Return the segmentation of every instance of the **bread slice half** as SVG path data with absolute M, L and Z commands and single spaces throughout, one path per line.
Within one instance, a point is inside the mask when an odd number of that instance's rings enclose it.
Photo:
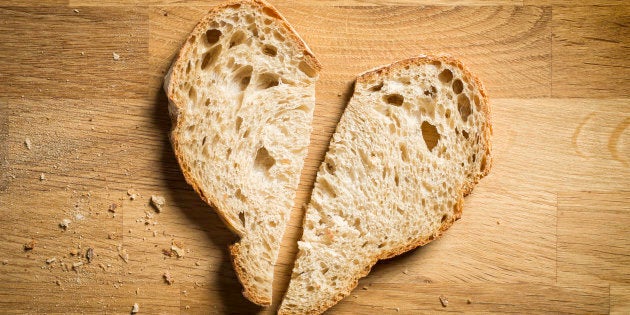
M 169 102 L 169 110 L 172 120 L 171 142 L 181 168 L 187 181 L 208 204 L 213 205 L 221 218 L 241 239 L 229 248 L 236 273 L 244 288 L 243 295 L 255 303 L 268 306 L 271 302 L 273 275 L 281 241 L 293 204 L 310 137 L 312 119 L 315 102 L 315 84 L 321 66 L 304 42 L 278 11 L 266 2 L 258 0 L 231 1 L 212 9 L 196 26 L 181 49 L 165 79 L 164 86 Z
M 354 93 L 338 125 L 325 158 L 319 169 L 311 200 L 307 207 L 303 226 L 304 230 L 290 284 L 280 309 L 279 314 L 306 313 L 321 313 L 349 294 L 360 278 L 366 276 L 377 260 L 390 258 L 427 243 L 435 239 L 462 216 L 463 197 L 471 192 L 477 181 L 489 172 L 491 162 L 490 145 L 491 128 L 488 101 L 482 85 L 459 61 L 447 56 L 422 56 L 401 61 L 362 74 L 356 80 Z

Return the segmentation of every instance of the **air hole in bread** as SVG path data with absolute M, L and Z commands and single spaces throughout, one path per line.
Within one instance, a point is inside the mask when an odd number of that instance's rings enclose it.
M 276 30 L 273 33 L 274 38 L 280 42 L 284 42 L 285 41 L 285 37 Z
M 237 116 L 235 126 L 235 127 L 237 134 L 240 129 L 241 125 L 243 121 L 243 119 L 239 116 Z
M 202 146 L 205 145 L 207 138 L 207 136 L 204 136 L 202 140 Z
M 259 148 L 256 154 L 256 156 L 254 160 L 254 165 L 255 169 L 267 175 L 269 175 L 269 170 L 273 167 L 276 162 L 276 161 L 269 153 L 267 149 L 264 146 Z
M 310 285 L 306 287 L 307 291 L 311 292 L 315 290 L 315 287 Z
M 333 162 L 331 161 L 325 161 L 323 164 L 325 169 L 327 172 L 328 173 L 332 175 L 335 173 L 335 166 Z
M 257 276 L 255 276 L 253 277 L 254 281 L 259 283 L 263 282 L 261 277 Z
M 402 95 L 398 94 L 394 93 L 396 94 L 392 94 L 386 95 L 385 94 L 384 99 L 388 104 L 396 106 L 401 106 L 404 101 L 404 97 Z
M 246 225 L 245 219 L 246 221 L 244 212 L 240 212 L 239 214 L 239 218 L 241 222 L 241 223 L 245 229 L 245 223 Z
M 407 147 L 405 143 L 401 143 L 399 147 L 400 147 L 401 157 L 402 161 L 405 162 L 409 162 L 409 155 Z
M 453 78 L 453 74 L 450 69 L 445 69 L 438 75 L 438 79 L 443 83 L 450 83 Z
M 190 37 L 189 40 L 190 43 L 194 43 L 196 40 L 196 36 L 194 35 Z
M 453 82 L 452 87 L 453 91 L 457 94 L 458 94 L 462 93 L 463 89 L 463 84 L 461 80 L 459 79 L 457 79 Z
M 306 61 L 303 60 L 299 63 L 298 68 L 299 70 L 308 76 L 308 77 L 313 78 L 315 77 L 317 73 Z
M 383 82 L 380 83 L 380 84 L 370 87 L 369 91 L 376 92 L 381 90 L 383 86 Z
M 272 22 L 273 21 L 269 19 L 265 19 L 264 22 L 265 25 L 270 25 Z
M 476 160 L 476 154 L 472 154 L 472 162 L 474 163 Z
M 385 243 L 381 243 L 377 246 L 379 249 L 384 247 L 385 245 Z
M 264 45 L 262 50 L 264 54 L 269 56 L 274 57 L 277 55 L 277 49 L 276 47 L 272 45 L 267 44 L 265 45 Z
M 404 214 L 404 212 L 400 207 L 396 206 L 396 211 L 401 214 Z
M 451 114 L 451 110 L 449 109 L 447 109 L 445 113 L 445 117 L 448 119 L 450 118 Z
M 245 138 L 247 138 L 249 135 L 250 131 L 249 129 L 244 132 L 242 137 Z
M 338 196 L 337 195 L 331 184 L 330 184 L 326 178 L 323 178 L 319 179 L 319 188 L 325 193 L 329 195 L 333 198 L 335 198 Z
M 394 181 L 396 186 L 399 186 L 399 177 L 397 173 L 394 177 Z
M 246 196 L 243 195 L 240 188 L 238 188 L 235 192 L 235 197 L 239 199 L 240 201 L 244 202 L 248 201 L 247 200 Z
M 444 223 L 448 218 L 449 217 L 445 214 L 444 214 L 441 219 L 441 222 Z
M 466 139 L 470 138 L 469 137 L 468 131 L 467 133 L 464 129 L 462 132 L 463 137 Z
M 246 34 L 242 30 L 238 30 L 234 32 L 230 40 L 229 47 L 230 48 L 241 44 L 244 43 L 244 42 L 246 38 Z
M 202 71 L 208 69 L 211 65 L 215 63 L 222 50 L 222 45 L 218 45 L 208 50 L 203 56 L 201 67 Z
M 189 60 L 187 64 L 186 71 L 185 69 L 186 74 L 190 74 L 190 72 L 192 68 L 192 62 L 190 61 Z
M 278 75 L 274 73 L 263 73 L 258 76 L 257 88 L 260 89 L 267 89 L 279 85 L 279 75 Z
M 264 7 L 262 10 L 264 14 L 265 14 L 271 17 L 278 19 L 282 19 L 282 17 L 274 10 L 268 7 Z
M 459 112 L 463 121 L 466 122 L 472 111 L 469 98 L 464 94 L 460 94 L 457 99 L 458 107 Z
M 422 134 L 424 140 L 428 150 L 433 152 L 433 150 L 438 143 L 440 139 L 441 135 L 438 133 L 437 128 L 433 125 L 426 121 L 424 121 L 421 126 Z
M 192 103 L 196 103 L 197 97 L 196 89 L 192 86 L 191 86 L 188 93 L 189 98 Z
M 355 218 L 353 225 L 353 226 L 357 228 L 360 227 L 361 222 L 360 218 Z
M 480 108 L 481 102 L 480 104 L 480 99 L 478 95 L 474 95 L 474 104 L 476 109 L 479 110 Z
M 219 30 L 215 29 L 208 29 L 210 30 L 206 31 L 206 40 L 209 45 L 213 45 L 218 42 L 222 34 L 223 33 Z
M 250 14 L 244 16 L 246 22 L 252 24 L 250 23 L 254 23 L 254 16 Z
M 251 76 L 253 71 L 253 67 L 251 65 L 247 65 L 242 67 L 236 71 L 233 78 L 233 82 L 238 85 L 240 90 L 243 91 L 246 89 L 249 84 L 251 80 Z
M 232 149 L 230 148 L 228 148 L 226 152 L 226 159 L 229 159 L 232 152 Z

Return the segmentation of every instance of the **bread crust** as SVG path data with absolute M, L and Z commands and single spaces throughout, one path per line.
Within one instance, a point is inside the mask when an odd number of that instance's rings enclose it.
M 195 190 L 202 200 L 215 209 L 226 226 L 241 238 L 244 236 L 245 232 L 241 225 L 230 222 L 221 206 L 219 200 L 228 196 L 205 195 L 186 164 L 176 136 L 176 131 L 180 129 L 181 121 L 178 117 L 186 102 L 175 91 L 174 79 L 185 77 L 186 56 L 194 48 L 193 37 L 203 33 L 220 12 L 228 8 L 243 5 L 251 5 L 258 8 L 265 14 L 275 19 L 287 32 L 292 40 L 303 53 L 305 62 L 318 74 L 321 70 L 321 65 L 308 46 L 284 17 L 270 4 L 263 0 L 230 0 L 213 8 L 203 17 L 190 34 L 175 58 L 165 77 L 163 86 L 168 99 L 169 113 L 172 122 L 172 126 L 169 138 L 179 165 L 186 181 Z M 237 276 L 244 288 L 243 295 L 253 303 L 264 306 L 271 305 L 271 299 L 257 293 L 254 285 L 247 281 L 245 268 L 239 263 L 240 259 L 239 242 L 229 246 L 232 263 Z
M 459 196 L 457 202 L 454 216 L 443 222 L 436 233 L 428 237 L 420 237 L 406 244 L 370 258 L 370 263 L 358 274 L 354 278 L 350 284 L 331 299 L 318 306 L 317 308 L 307 311 L 307 314 L 320 314 L 336 304 L 345 297 L 349 295 L 353 289 L 357 286 L 360 279 L 368 275 L 374 265 L 380 260 L 389 259 L 421 246 L 425 245 L 441 236 L 445 231 L 451 227 L 456 220 L 460 219 L 463 211 L 464 196 L 470 194 L 478 181 L 489 173 L 492 162 L 490 137 L 492 133 L 492 128 L 490 118 L 490 109 L 488 101 L 488 97 L 484 87 L 480 80 L 469 71 L 460 61 L 449 55 L 440 55 L 436 56 L 420 55 L 420 56 L 398 61 L 391 64 L 370 70 L 359 75 L 355 80 L 359 83 L 367 83 L 375 81 L 395 70 L 408 66 L 439 62 L 454 66 L 461 70 L 465 78 L 474 82 L 483 98 L 482 106 L 482 110 L 487 122 L 483 131 L 486 148 L 485 152 L 486 166 L 483 173 L 471 179 L 471 181 L 463 183 L 458 192 Z M 304 314 L 281 308 L 278 314 L 282 315 L 297 314 Z

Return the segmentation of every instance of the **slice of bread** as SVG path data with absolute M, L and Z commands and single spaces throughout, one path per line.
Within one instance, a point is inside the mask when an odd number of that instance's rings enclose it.
M 366 276 L 377 260 L 390 258 L 427 243 L 435 239 L 461 217 L 464 196 L 470 193 L 478 180 L 487 174 L 491 165 L 490 144 L 491 128 L 488 101 L 481 83 L 465 69 L 459 61 L 447 56 L 432 57 L 421 56 L 392 64 L 360 75 L 356 80 L 354 93 L 337 127 L 324 161 L 320 166 L 310 203 L 307 207 L 303 226 L 304 230 L 290 284 L 280 309 L 280 314 L 305 313 L 321 313 L 349 294 L 360 278 Z
M 181 49 L 165 79 L 164 87 L 169 100 L 169 110 L 172 120 L 171 142 L 178 161 L 187 181 L 207 203 L 213 205 L 221 218 L 241 239 L 229 248 L 236 273 L 244 288 L 243 294 L 254 303 L 267 306 L 271 303 L 273 275 L 281 241 L 293 204 L 310 137 L 312 118 L 315 102 L 315 84 L 321 66 L 307 46 L 283 17 L 271 5 L 259 0 L 245 0 L 226 3 L 211 10 L 194 29 Z

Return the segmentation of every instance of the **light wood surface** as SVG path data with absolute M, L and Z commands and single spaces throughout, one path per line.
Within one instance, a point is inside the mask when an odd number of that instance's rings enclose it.
M 468 312 L 475 313 L 630 313 L 630 11 L 624 1 L 584 1 L 577 8 L 572 1 L 505 0 L 489 1 L 300 1 L 272 1 L 309 44 L 324 66 L 317 88 L 314 131 L 293 214 L 276 269 L 274 306 L 261 310 L 243 298 L 228 257 L 227 246 L 236 239 L 184 181 L 166 137 L 170 126 L 161 83 L 170 61 L 196 22 L 216 1 L 49 0 L 36 2 L 0 0 L 0 308 L 2 313 L 128 313 L 137 302 L 141 313 L 272 313 L 286 288 L 296 250 L 303 203 L 307 202 L 316 171 L 349 96 L 353 77 L 366 69 L 422 53 L 447 52 L 461 59 L 485 84 L 491 96 L 495 163 L 491 172 L 466 199 L 463 217 L 441 239 L 404 255 L 378 264 L 351 295 L 329 311 L 333 314 Z M 148 202 L 151 195 L 164 195 L 167 205 L 162 213 L 154 213 Z M 182 258 L 164 256 L 174 242 L 185 250 Z M 84 253 L 91 247 L 96 255 L 89 264 Z M 162 277 L 167 271 L 175 281 L 169 286 Z M 59 226 L 63 219 L 72 220 L 65 231 Z M 133 201 L 128 197 L 129 188 L 140 195 Z M 448 307 L 440 304 L 440 295 L 448 299 Z M 35 240 L 32 251 L 23 247 Z M 107 210 L 115 202 L 115 213 Z

